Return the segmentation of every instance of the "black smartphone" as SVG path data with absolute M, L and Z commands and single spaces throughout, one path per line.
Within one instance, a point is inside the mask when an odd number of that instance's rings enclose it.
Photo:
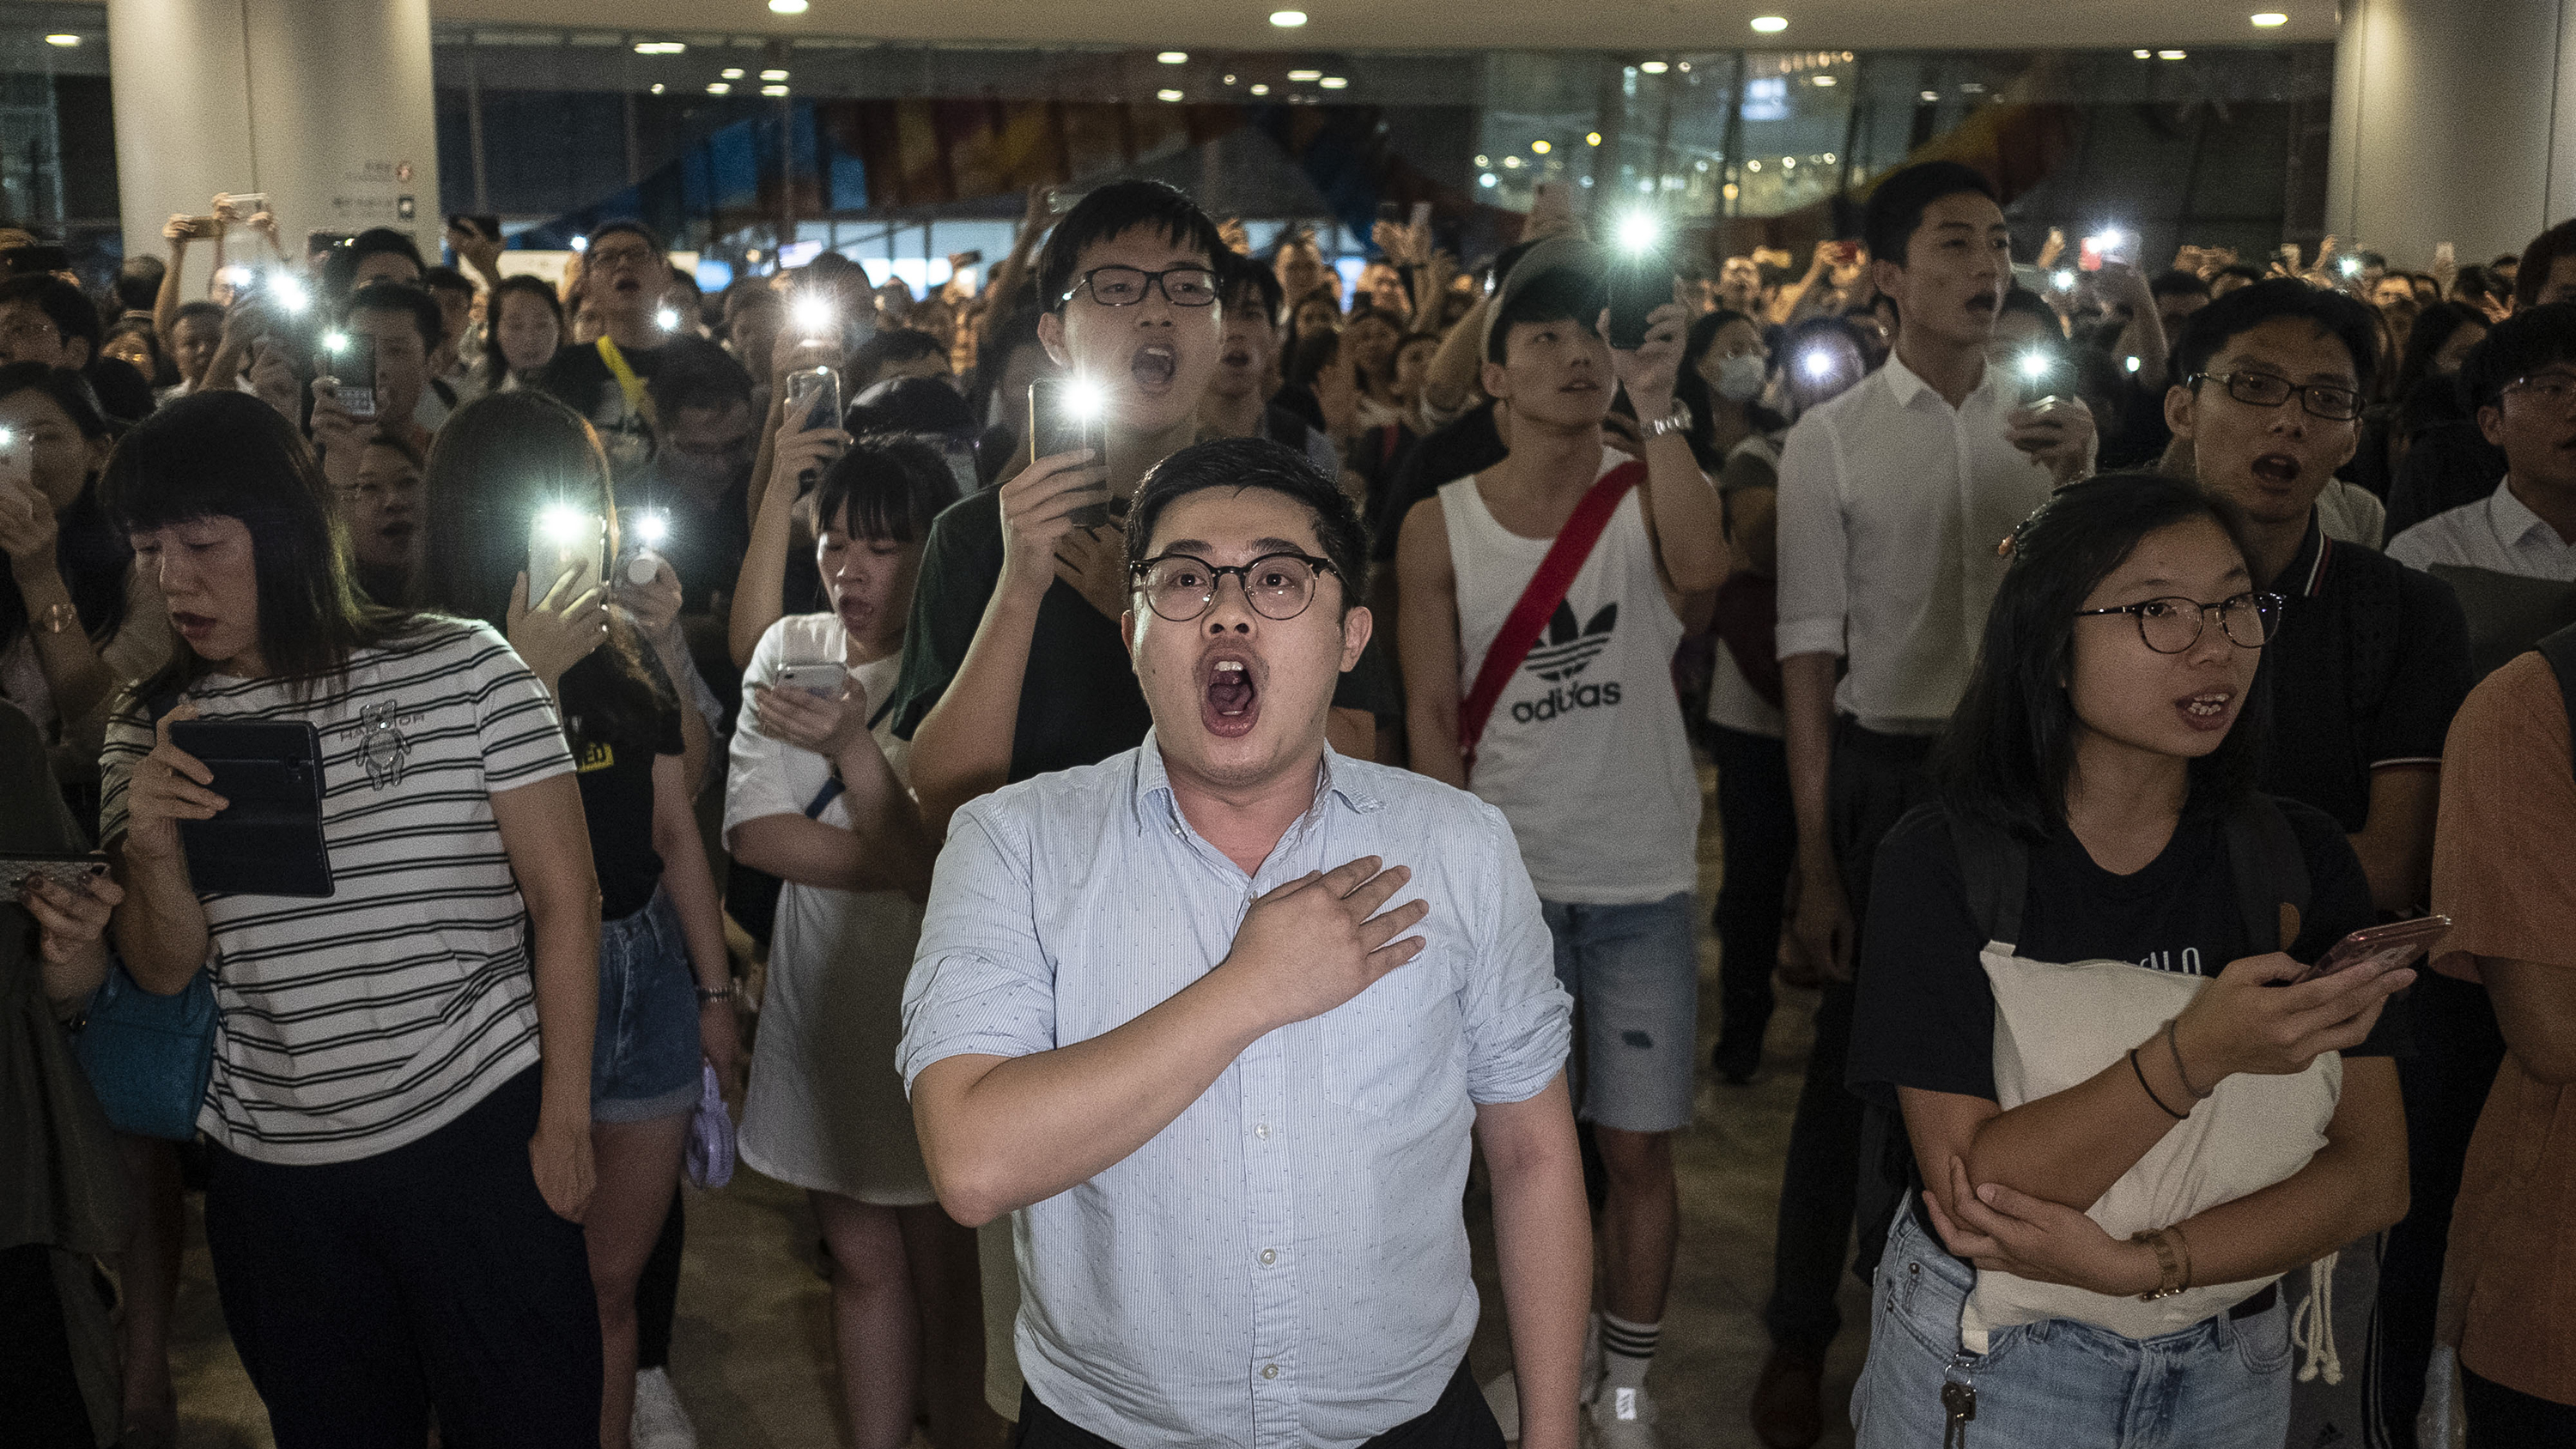
M 378 414 L 376 340 L 371 334 L 357 331 L 342 331 L 333 335 L 329 365 L 337 382 L 335 395 L 341 405 L 354 418 L 372 421 Z
M 1619 350 L 1632 350 L 1644 344 L 1649 330 L 1649 316 L 1655 309 L 1673 302 L 1673 268 L 1661 245 L 1650 245 L 1620 252 L 1608 268 L 1609 346 Z
M 36 244 L 0 251 L 0 269 L 14 276 L 70 271 L 71 262 L 68 250 L 60 245 Z
M 1398 224 L 1402 221 L 1404 213 L 1404 204 L 1394 200 L 1382 200 L 1377 204 L 1376 219 L 1381 223 Z
M 1098 387 L 1070 375 L 1041 376 L 1029 385 L 1029 423 L 1033 460 L 1087 449 L 1093 452 L 1093 467 L 1104 466 L 1106 460 L 1105 409 Z M 1099 501 L 1082 504 L 1070 516 L 1076 527 L 1097 528 L 1110 521 L 1107 486 L 1105 476 L 1095 490 Z
M 213 778 L 211 788 L 229 803 L 213 819 L 179 821 L 181 841 L 194 887 L 199 893 L 329 897 L 335 890 L 320 818 L 324 781 L 320 736 L 312 723 L 301 721 L 185 720 L 171 724 L 171 744 L 205 764 Z

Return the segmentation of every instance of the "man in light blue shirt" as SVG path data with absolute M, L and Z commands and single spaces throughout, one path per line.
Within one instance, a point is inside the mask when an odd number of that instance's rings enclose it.
M 1485 1146 L 1524 1432 L 1529 1449 L 1571 1449 L 1591 1266 L 1586 1205 L 1563 1071 L 1570 1019 L 1538 901 L 1504 818 L 1463 791 L 1328 751 L 1323 736 L 1336 678 L 1360 659 L 1371 617 L 1345 590 L 1366 568 L 1360 526 L 1332 482 L 1276 443 L 1236 438 L 1182 450 L 1145 480 L 1128 519 L 1131 601 L 1121 627 L 1155 724 L 1144 745 L 1099 764 L 1018 783 L 961 809 L 942 853 L 906 998 L 901 1058 L 932 1179 L 947 1210 L 971 1225 L 1011 1212 L 1024 1299 L 1017 1327 L 1024 1447 L 1500 1446 L 1502 1438 L 1463 1361 L 1479 1312 L 1460 1205 L 1473 1132 Z

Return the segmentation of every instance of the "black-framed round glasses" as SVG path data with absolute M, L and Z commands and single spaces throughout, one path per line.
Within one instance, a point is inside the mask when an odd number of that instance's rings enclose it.
M 1241 566 L 1218 566 L 1188 554 L 1168 553 L 1139 563 L 1133 571 L 1134 586 L 1154 614 L 1171 622 L 1188 623 L 1203 617 L 1213 606 L 1220 583 L 1226 575 L 1235 575 L 1252 610 L 1266 619 L 1283 622 L 1298 617 L 1312 602 L 1320 575 L 1337 571 L 1329 560 L 1292 552 L 1267 554 Z
M 1127 266 L 1104 266 L 1083 274 L 1061 299 L 1069 302 L 1075 294 L 1087 288 L 1096 304 L 1107 307 L 1123 307 L 1142 303 L 1151 289 L 1159 288 L 1169 304 L 1187 309 L 1215 305 L 1219 296 L 1216 274 L 1204 266 L 1181 266 L 1153 272 Z
M 2312 416 L 2331 421 L 2351 421 L 2358 418 L 2362 410 L 2362 394 L 2345 387 L 2316 384 L 2301 385 L 2269 373 L 2241 371 L 2226 373 L 2203 373 L 2186 380 L 2187 387 L 2204 380 L 2220 383 L 2231 397 L 2246 404 L 2270 408 L 2282 407 L 2296 394 L 2303 409 Z
M 2199 641 L 2209 619 L 2215 617 L 2229 642 L 2242 648 L 2261 648 L 2277 633 L 2286 601 L 2279 594 L 2247 592 L 2218 603 L 2204 603 L 2176 596 L 2155 598 L 2117 607 L 2077 611 L 2077 617 L 2131 615 L 2147 648 L 2162 654 L 2180 654 L 2192 648 Z

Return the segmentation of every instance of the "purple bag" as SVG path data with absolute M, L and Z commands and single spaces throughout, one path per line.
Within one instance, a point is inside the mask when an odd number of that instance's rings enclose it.
M 685 1151 L 685 1166 L 689 1180 L 700 1189 L 723 1187 L 729 1183 L 736 1166 L 736 1130 L 729 1117 L 713 1064 L 702 1061 L 702 1096 L 692 1115 Z

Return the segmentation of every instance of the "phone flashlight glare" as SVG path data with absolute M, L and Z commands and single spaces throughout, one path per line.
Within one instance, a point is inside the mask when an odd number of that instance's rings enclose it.
M 1821 380 L 1832 375 L 1836 367 L 1836 358 L 1822 347 L 1805 352 L 1799 365 L 1810 378 Z
M 827 337 L 834 331 L 836 324 L 836 308 L 827 296 L 809 294 L 798 299 L 793 306 L 793 319 L 801 334 L 808 339 Z
M 580 511 L 566 504 L 551 504 L 541 510 L 537 518 L 537 525 L 548 539 L 559 544 L 580 543 L 586 518 Z
M 1647 212 L 1631 212 L 1620 220 L 1617 235 L 1621 247 L 1632 254 L 1645 252 L 1654 248 L 1660 240 L 1661 226 L 1657 218 Z
M 679 313 L 675 309 L 666 306 L 656 310 L 656 326 L 664 332 L 675 332 L 679 330 L 681 321 Z
M 639 512 L 635 520 L 635 532 L 639 541 L 647 547 L 658 548 L 669 537 L 670 527 L 668 514 L 658 509 L 647 509 Z

